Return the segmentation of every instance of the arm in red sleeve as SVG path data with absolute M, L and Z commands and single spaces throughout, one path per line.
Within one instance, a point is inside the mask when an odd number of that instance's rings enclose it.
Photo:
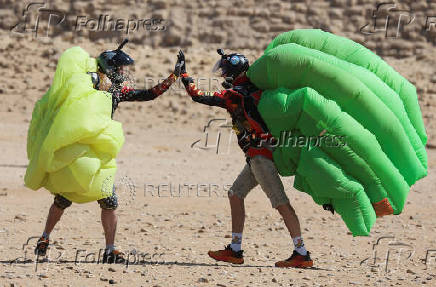
M 221 93 L 215 92 L 204 91 L 197 89 L 191 77 L 187 73 L 181 74 L 181 80 L 184 85 L 187 92 L 195 102 L 205 104 L 211 106 L 218 106 L 226 109 L 226 102 L 224 97 L 225 91 L 224 89 Z

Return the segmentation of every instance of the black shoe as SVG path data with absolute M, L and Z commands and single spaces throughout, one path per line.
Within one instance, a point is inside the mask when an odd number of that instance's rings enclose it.
M 37 245 L 34 251 L 35 255 L 41 256 L 45 256 L 47 251 L 47 249 L 49 245 L 49 239 L 45 238 L 46 237 L 42 237 L 38 240 Z
M 123 253 L 118 250 L 112 250 L 111 252 L 107 253 L 106 250 L 105 250 L 102 263 L 104 264 L 106 263 L 110 264 L 114 263 L 117 264 L 121 264 L 125 263 L 126 259 L 124 257 L 124 253 Z

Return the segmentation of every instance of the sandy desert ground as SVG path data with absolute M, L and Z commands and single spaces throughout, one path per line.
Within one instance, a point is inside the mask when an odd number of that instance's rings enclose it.
M 126 142 L 118 158 L 118 171 L 116 183 L 120 200 L 117 245 L 129 255 L 129 265 L 103 265 L 96 262 L 96 255 L 104 245 L 99 208 L 96 203 L 74 204 L 66 212 L 51 236 L 50 262 L 36 263 L 33 253 L 36 237 L 40 236 L 48 209 L 54 198 L 46 191 L 32 191 L 24 187 L 23 178 L 27 164 L 26 149 L 26 135 L 34 103 L 49 87 L 59 55 L 68 47 L 79 45 L 93 55 L 115 47 L 123 35 L 77 34 L 71 31 L 37 39 L 32 35 L 14 35 L 10 30 L 27 2 L 1 1 L 0 46 L 1 55 L 0 112 L 0 285 L 8 286 L 221 286 L 436 286 L 436 197 L 433 193 L 436 182 L 436 125 L 434 117 L 436 107 L 434 35 L 406 31 L 402 39 L 383 39 L 362 35 L 357 28 L 369 21 L 376 1 L 271 1 L 270 6 L 258 1 L 247 1 L 245 10 L 230 1 L 193 2 L 173 1 L 113 1 L 49 2 L 50 7 L 87 15 L 107 13 L 121 14 L 135 4 L 138 16 L 151 15 L 171 20 L 168 31 L 150 36 L 144 32 L 131 34 L 132 43 L 124 49 L 136 59 L 135 74 L 138 86 L 149 85 L 166 76 L 173 68 L 179 46 L 185 50 L 188 72 L 205 78 L 200 84 L 201 88 L 219 89 L 219 82 L 209 72 L 217 57 L 215 49 L 220 47 L 245 53 L 251 61 L 257 58 L 273 36 L 290 29 L 305 27 L 327 28 L 336 33 L 347 36 L 370 47 L 416 86 L 429 138 L 428 150 L 429 164 L 428 176 L 412 187 L 403 214 L 379 218 L 369 237 L 352 237 L 338 215 L 333 215 L 315 204 L 309 196 L 292 188 L 292 178 L 283 178 L 287 193 L 300 218 L 306 245 L 313 255 L 315 268 L 306 270 L 274 268 L 274 262 L 288 257 L 292 250 L 292 243 L 282 221 L 259 187 L 253 190 L 246 200 L 247 217 L 243 241 L 245 264 L 241 266 L 215 262 L 207 256 L 207 250 L 220 248 L 230 242 L 230 214 L 226 191 L 244 165 L 244 158 L 227 128 L 216 125 L 208 134 L 213 141 L 221 131 L 222 137 L 218 151 L 213 147 L 206 149 L 199 148 L 205 141 L 204 126 L 212 119 L 229 119 L 223 111 L 194 104 L 177 83 L 170 91 L 153 102 L 139 103 L 122 103 L 116 112 L 115 119 L 123 123 Z M 435 1 L 404 1 L 404 5 L 414 8 L 418 21 L 424 15 L 436 15 Z
M 26 159 L 24 154 L 26 122 L 20 114 L 8 113 L 8 121 L 1 125 L 1 163 L 1 175 L 2 189 L 0 193 L 1 283 L 5 285 L 24 286 L 36 285 L 57 286 L 80 286 L 109 285 L 109 279 L 123 286 L 356 286 L 419 286 L 423 284 L 434 285 L 436 279 L 435 200 L 433 192 L 435 183 L 436 153 L 429 149 L 429 176 L 419 182 L 412 188 L 404 211 L 401 215 L 385 217 L 378 220 L 370 237 L 352 238 L 338 214 L 334 216 L 313 203 L 310 197 L 293 189 L 291 178 L 283 178 L 287 193 L 300 217 L 307 247 L 313 254 L 316 268 L 308 270 L 285 270 L 272 267 L 275 261 L 289 256 L 292 243 L 277 212 L 271 209 L 269 201 L 259 188 L 254 189 L 246 201 L 247 218 L 243 244 L 246 254 L 246 263 L 242 266 L 216 263 L 207 256 L 208 249 L 220 248 L 229 242 L 230 226 L 229 207 L 225 195 L 226 185 L 230 185 L 245 162 L 235 143 L 231 148 L 231 154 L 216 154 L 215 150 L 197 150 L 190 147 L 193 141 L 205 138 L 200 129 L 205 121 L 193 118 L 187 124 L 146 113 L 130 116 L 121 107 L 118 119 L 123 122 L 126 132 L 126 143 L 118 160 L 119 168 L 117 183 L 120 199 L 118 244 L 125 251 L 132 251 L 129 265 L 108 266 L 93 262 L 104 242 L 99 216 L 99 206 L 95 203 L 80 205 L 75 204 L 66 211 L 62 220 L 51 236 L 54 243 L 49 256 L 52 262 L 36 264 L 32 251 L 36 239 L 30 239 L 29 246 L 25 244 L 29 237 L 40 235 L 46 213 L 53 197 L 47 192 L 36 192 L 24 189 L 22 181 Z M 159 100 L 150 105 L 144 104 L 145 111 L 160 105 Z M 386 262 L 388 251 L 390 259 Z

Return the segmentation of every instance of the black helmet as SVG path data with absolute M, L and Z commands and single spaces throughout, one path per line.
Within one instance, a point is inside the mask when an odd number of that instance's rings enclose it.
M 220 56 L 221 54 L 221 59 L 217 62 L 213 68 L 213 72 L 216 72 L 220 70 L 220 75 L 223 76 L 230 77 L 234 79 L 243 72 L 247 71 L 249 67 L 249 61 L 244 55 L 236 53 L 226 55 L 222 49 L 218 49 L 217 51 Z
M 116 50 L 109 50 L 102 53 L 97 57 L 97 63 L 101 72 L 107 75 L 112 82 L 117 83 L 121 83 L 124 79 L 120 72 L 120 68 L 123 66 L 133 65 L 134 61 L 131 57 L 121 50 L 128 41 L 126 38 L 119 46 Z

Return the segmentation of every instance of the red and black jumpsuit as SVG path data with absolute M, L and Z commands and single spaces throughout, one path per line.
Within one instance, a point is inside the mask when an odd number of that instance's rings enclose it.
M 248 161 L 256 155 L 262 155 L 272 160 L 272 149 L 271 144 L 273 144 L 274 140 L 260 114 L 257 109 L 257 105 L 261 96 L 262 92 L 244 75 L 237 78 L 233 81 L 233 87 L 219 92 L 207 92 L 197 89 L 192 79 L 186 73 L 181 75 L 183 82 L 188 93 L 192 98 L 196 102 L 212 106 L 217 106 L 225 109 L 231 114 L 233 128 L 236 132 L 239 146 L 243 151 Z

